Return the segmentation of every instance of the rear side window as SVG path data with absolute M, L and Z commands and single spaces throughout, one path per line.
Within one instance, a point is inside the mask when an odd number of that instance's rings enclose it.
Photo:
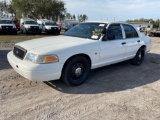
M 122 30 L 120 24 L 113 24 L 111 25 L 110 25 L 107 31 L 107 34 L 112 35 L 116 36 L 115 37 L 115 39 L 122 39 L 123 38 L 122 35 Z
M 125 32 L 126 38 L 133 38 L 138 37 L 138 34 L 134 27 L 130 25 L 127 25 L 123 24 L 123 27 Z

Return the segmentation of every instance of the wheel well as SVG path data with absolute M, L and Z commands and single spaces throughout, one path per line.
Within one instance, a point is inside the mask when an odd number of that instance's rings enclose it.
M 91 60 L 89 56 L 85 54 L 77 54 L 75 55 L 74 55 L 67 59 L 63 66 L 62 71 L 63 72 L 65 65 L 72 59 L 78 56 L 82 56 L 85 57 L 89 62 L 91 67 Z
M 144 45 L 140 47 L 143 48 L 144 48 L 145 52 L 146 50 L 146 46 Z

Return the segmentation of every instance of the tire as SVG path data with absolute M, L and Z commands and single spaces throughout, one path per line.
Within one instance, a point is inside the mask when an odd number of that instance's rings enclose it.
M 17 32 L 15 32 L 14 35 L 17 35 Z
M 141 65 L 141 64 L 143 61 L 145 54 L 145 48 L 141 47 L 137 52 L 135 56 L 131 61 L 131 64 L 138 66 Z
M 60 31 L 56 33 L 58 34 L 56 35 L 60 35 Z
M 83 83 L 84 83 L 88 76 L 90 71 L 90 65 L 89 61 L 84 57 L 82 56 L 78 56 L 73 58 L 64 66 L 63 72 L 62 70 L 62 75 L 61 77 L 64 82 L 69 85 L 75 86 L 80 85 Z

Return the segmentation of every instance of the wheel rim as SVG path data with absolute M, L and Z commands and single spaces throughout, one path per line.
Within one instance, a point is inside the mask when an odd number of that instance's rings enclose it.
M 81 76 L 82 78 L 85 72 L 85 67 L 83 63 L 76 63 L 72 68 L 71 73 L 71 77 L 73 80 L 77 80 L 81 78 Z
M 143 60 L 144 55 L 143 51 L 141 51 L 138 56 L 138 63 L 140 64 Z
M 141 51 L 138 57 L 139 60 L 143 59 L 142 58 L 142 53 Z

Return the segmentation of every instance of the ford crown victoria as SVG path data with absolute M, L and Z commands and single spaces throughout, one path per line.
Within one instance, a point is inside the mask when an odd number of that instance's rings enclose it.
M 150 50 L 151 46 L 151 39 L 147 36 L 143 36 L 135 27 L 131 25 L 126 23 L 116 22 L 85 22 L 77 25 L 72 28 L 65 33 L 65 35 L 55 36 L 40 38 L 23 42 L 17 43 L 12 51 L 8 53 L 8 60 L 10 64 L 14 69 L 17 72 L 21 75 L 30 80 L 37 81 L 47 81 L 51 80 L 62 79 L 66 83 L 70 85 L 79 85 L 83 83 L 87 78 L 91 69 L 93 69 L 108 65 L 127 60 L 130 60 L 133 65 L 140 65 L 143 61 L 145 54 Z

